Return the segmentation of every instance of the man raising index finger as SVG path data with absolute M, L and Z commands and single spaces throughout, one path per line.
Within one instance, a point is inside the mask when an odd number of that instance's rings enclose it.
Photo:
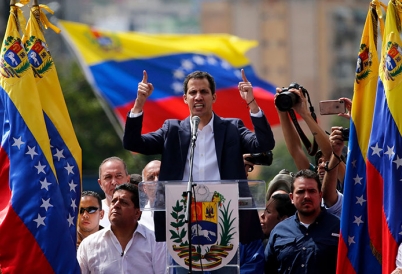
M 141 135 L 143 116 L 141 101 L 146 103 L 138 98 L 126 121 L 123 143 L 125 149 L 147 155 L 162 154 L 159 181 L 180 180 L 188 182 L 190 166 L 191 117 L 198 116 L 200 120 L 193 161 L 193 181 L 240 180 L 246 180 L 247 176 L 244 168 L 243 153 L 255 153 L 268 151 L 274 148 L 275 142 L 271 128 L 263 112 L 258 106 L 253 94 L 253 89 L 242 70 L 243 81 L 238 86 L 241 97 L 246 101 L 251 111 L 250 114 L 255 133 L 246 128 L 240 119 L 230 118 L 221 118 L 213 112 L 213 105 L 217 100 L 215 80 L 208 72 L 196 71 L 186 77 L 183 84 L 183 102 L 188 105 L 190 116 L 183 120 L 170 119 L 165 121 L 162 127 L 154 132 Z M 247 212 L 239 211 L 239 218 L 240 244 L 247 244 L 254 241 L 261 241 L 263 236 L 257 212 Z M 155 212 L 155 233 L 157 241 L 165 241 L 165 217 L 163 212 Z M 139 85 L 138 95 L 149 94 L 153 88 L 147 81 L 145 72 L 143 80 Z M 249 191 L 247 184 L 239 184 L 240 197 Z

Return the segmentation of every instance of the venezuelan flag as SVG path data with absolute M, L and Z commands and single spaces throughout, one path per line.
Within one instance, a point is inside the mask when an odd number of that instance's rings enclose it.
M 368 145 L 372 126 L 373 112 L 377 86 L 379 61 L 376 48 L 377 36 L 377 28 L 378 20 L 381 20 L 381 6 L 379 1 L 373 1 L 377 8 L 370 6 L 363 31 L 357 60 L 350 126 L 349 149 L 346 170 L 344 189 L 344 197 L 341 221 L 341 235 L 339 243 L 337 269 L 337 274 L 354 273 L 381 273 L 381 262 L 377 260 L 376 253 L 372 251 L 369 234 L 369 227 L 370 217 L 368 211 L 368 184 L 366 174 L 366 162 Z
M 22 13 L 17 6 L 11 6 L 9 19 L 4 40 L 1 47 L 0 86 L 0 103 L 2 127 L 2 136 L 0 150 L 0 194 L 1 198 L 0 207 L 0 262 L 2 273 L 81 273 L 76 259 L 76 246 L 71 236 L 70 229 L 70 222 L 67 218 L 63 194 L 58 183 L 47 130 L 39 94 L 31 67 L 17 27 L 25 24 L 18 24 L 16 19 L 23 19 Z M 76 201 L 76 208 L 80 201 Z
M 78 56 L 87 78 L 96 91 L 107 103 L 111 107 L 123 125 L 127 114 L 132 107 L 137 95 L 138 83 L 142 81 L 143 70 L 147 70 L 149 82 L 153 83 L 155 89 L 145 105 L 144 111 L 153 114 L 144 116 L 143 133 L 153 131 L 159 128 L 166 119 L 173 118 L 182 119 L 188 116 L 188 108 L 183 102 L 183 81 L 186 75 L 195 70 L 207 71 L 215 77 L 218 100 L 214 105 L 214 111 L 220 116 L 241 118 L 249 128 L 253 128 L 246 105 L 238 93 L 238 83 L 242 81 L 240 69 L 244 69 L 248 80 L 252 83 L 258 103 L 268 118 L 271 126 L 279 123 L 273 100 L 275 92 L 275 87 L 257 77 L 245 56 L 246 51 L 258 44 L 254 41 L 243 40 L 237 37 L 223 34 L 185 35 L 172 35 L 150 34 L 131 32 L 113 32 L 96 30 L 87 25 L 64 21 L 60 21 L 60 25 L 64 30 L 62 34 L 70 44 Z
M 367 168 L 368 186 L 374 189 L 368 193 L 368 201 L 377 201 L 373 205 L 368 207 L 368 214 L 374 216 L 369 225 L 370 238 L 374 244 L 374 248 L 379 251 L 382 262 L 382 273 L 391 273 L 395 268 L 395 260 L 398 246 L 402 241 L 402 200 L 400 196 L 402 192 L 401 180 L 402 176 L 402 113 L 400 107 L 400 103 L 402 99 L 402 42 L 400 37 L 401 25 L 399 13 L 402 8 L 400 1 L 389 1 L 383 38 L 381 57 L 381 62 L 379 68 L 379 80 L 373 119 L 373 125 L 369 143 L 369 151 L 367 159 Z
M 46 126 L 49 137 L 56 174 L 59 185 L 63 195 L 65 208 L 67 208 L 66 217 L 70 222 L 70 232 L 74 242 L 76 242 L 76 225 L 78 214 L 78 208 L 72 205 L 79 204 L 81 191 L 81 175 L 82 153 L 71 122 L 58 78 L 56 69 L 46 41 L 38 21 L 35 17 L 35 14 L 40 14 L 40 18 L 43 22 L 47 22 L 43 9 L 50 11 L 46 5 L 41 5 L 32 8 L 25 33 L 25 35 L 22 39 L 33 71 L 35 76 L 36 84 L 45 118 Z M 53 25 L 54 30 L 58 31 Z

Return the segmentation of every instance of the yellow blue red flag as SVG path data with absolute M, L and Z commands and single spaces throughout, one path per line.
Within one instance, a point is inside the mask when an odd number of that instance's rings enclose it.
M 32 7 L 25 34 L 22 39 L 34 74 L 42 108 L 49 137 L 57 179 L 63 195 L 65 207 L 68 211 L 67 215 L 69 222 L 70 230 L 74 243 L 76 240 L 76 226 L 78 211 L 76 204 L 80 202 L 81 184 L 81 165 L 82 159 L 81 150 L 73 128 L 61 88 L 58 78 L 56 68 L 49 50 L 39 22 L 45 15 L 42 10 L 48 7 L 41 5 Z
M 366 164 L 368 145 L 372 126 L 373 112 L 377 87 L 379 62 L 377 50 L 377 32 L 378 22 L 382 20 L 382 13 L 380 1 L 372 1 L 366 19 L 362 35 L 356 68 L 354 90 L 352 105 L 350 126 L 349 149 L 346 169 L 343 206 L 341 220 L 341 231 L 338 251 L 337 274 L 354 273 L 381 273 L 381 263 L 371 241 L 369 233 L 369 222 L 371 221 L 368 210 L 368 199 L 367 194 L 369 186 L 366 174 Z
M 396 0 L 390 0 L 388 5 L 382 45 L 381 58 L 379 69 L 380 78 L 378 82 L 376 101 L 374 109 L 373 124 L 370 137 L 367 161 L 367 173 L 368 187 L 372 188 L 368 193 L 368 214 L 374 216 L 369 225 L 369 232 L 371 241 L 375 250 L 379 252 L 382 264 L 382 273 L 391 273 L 395 267 L 395 262 L 398 246 L 402 241 L 402 200 L 399 196 L 402 192 L 402 186 L 401 182 L 402 176 L 402 115 L 400 103 L 402 99 L 402 62 L 401 19 L 399 15 L 402 9 L 401 2 Z M 369 201 L 377 201 L 371 207 Z
M 0 262 L 2 273 L 80 273 L 79 266 L 76 259 L 76 244 L 71 232 L 71 226 L 75 229 L 76 213 L 73 218 L 69 218 L 69 209 L 65 205 L 65 194 L 57 179 L 56 167 L 53 160 L 54 148 L 50 148 L 53 140 L 49 140 L 49 136 L 53 136 L 47 127 L 49 118 L 42 108 L 42 103 L 29 59 L 21 38 L 19 31 L 21 27 L 25 27 L 18 18 L 24 17 L 17 6 L 11 6 L 9 19 L 4 40 L 1 47 L 0 80 L 0 111 L 2 126 L 1 130 L 2 136 L 0 150 L 0 197 Z M 77 210 L 80 201 L 71 199 L 69 205 Z M 71 168 L 67 164 L 65 177 Z M 72 170 L 78 173 L 77 165 Z M 42 46 L 47 45 L 43 38 Z M 81 191 L 78 186 L 75 191 Z M 42 55 L 45 60 L 49 59 Z
M 257 77 L 245 55 L 248 50 L 257 45 L 255 41 L 244 40 L 234 36 L 221 34 L 183 35 L 172 35 L 150 34 L 131 32 L 113 32 L 96 30 L 87 25 L 64 21 L 60 21 L 60 25 L 63 29 L 63 35 L 75 51 L 85 71 L 87 78 L 96 91 L 110 106 L 123 125 L 128 112 L 132 107 L 137 95 L 137 84 L 142 81 L 143 70 L 147 70 L 148 78 L 155 88 L 143 110 L 153 114 L 144 116 L 143 132 L 149 132 L 158 129 L 166 119 L 173 118 L 182 119 L 188 116 L 187 106 L 183 102 L 183 81 L 186 75 L 195 70 L 207 71 L 214 76 L 216 83 L 216 93 L 219 99 L 214 105 L 214 110 L 220 116 L 241 118 L 249 128 L 253 128 L 250 121 L 248 111 L 240 111 L 246 108 L 244 101 L 238 95 L 238 83 L 242 81 L 240 69 L 244 69 L 248 79 L 253 85 L 256 99 L 268 118 L 271 126 L 279 123 L 273 100 L 275 93 L 275 86 Z

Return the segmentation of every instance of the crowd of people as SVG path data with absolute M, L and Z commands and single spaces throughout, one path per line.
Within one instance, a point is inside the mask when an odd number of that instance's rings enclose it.
M 86 191 L 82 193 L 77 246 L 77 257 L 83 273 L 165 273 L 170 260 L 166 250 L 166 235 L 165 212 L 148 210 L 141 212 L 139 204 L 138 183 L 144 181 L 141 190 L 150 198 L 145 207 L 149 209 L 154 202 L 155 185 L 149 182 L 164 181 L 188 181 L 191 174 L 193 181 L 246 180 L 254 165 L 245 155 L 273 150 L 275 144 L 274 136 L 269 123 L 254 96 L 252 85 L 242 69 L 242 80 L 238 85 L 240 95 L 248 109 L 253 126 L 253 131 L 245 127 L 241 119 L 223 118 L 213 112 L 213 105 L 217 99 L 214 79 L 209 73 L 197 71 L 188 75 L 183 82 L 183 100 L 188 106 L 190 115 L 184 120 L 166 120 L 162 127 L 154 132 L 141 134 L 143 115 L 149 115 L 142 110 L 154 88 L 144 70 L 142 81 L 138 84 L 137 99 L 127 117 L 123 139 L 124 149 L 147 155 L 161 155 L 161 160 L 152 161 L 145 166 L 141 174 L 129 174 L 125 162 L 117 157 L 106 158 L 100 165 L 98 182 L 106 197 L 102 201 L 97 193 Z M 297 99 L 292 108 L 306 123 L 320 149 L 315 155 L 315 163 L 310 163 L 300 140 L 300 135 L 287 111 L 277 109 L 285 142 L 298 170 L 294 172 L 283 169 L 269 182 L 266 194 L 266 209 L 261 213 L 251 210 L 239 210 L 239 255 L 240 273 L 335 273 L 343 196 L 342 192 L 345 169 L 345 141 L 341 127 L 333 127 L 329 136 L 317 123 L 309 111 L 306 98 L 301 89 L 292 88 L 288 91 L 295 94 Z M 347 112 L 338 115 L 348 118 L 352 105 L 349 98 L 339 98 L 346 103 Z M 239 184 L 239 197 L 249 192 L 247 184 Z M 186 269 L 174 268 L 175 273 L 189 273 Z M 192 121 L 195 116 L 200 117 L 197 129 Z M 230 269 L 218 270 L 212 273 L 231 273 Z M 278 87 L 275 100 L 282 90 Z M 239 273 L 234 268 L 232 273 Z

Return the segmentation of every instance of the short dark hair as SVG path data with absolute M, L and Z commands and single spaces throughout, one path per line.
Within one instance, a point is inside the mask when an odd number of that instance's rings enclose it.
M 187 92 L 189 79 L 202 79 L 206 78 L 208 80 L 210 89 L 213 96 L 214 93 L 215 95 L 216 86 L 214 78 L 208 73 L 207 72 L 199 71 L 195 71 L 191 73 L 184 79 L 183 86 L 184 94 L 188 93 Z
M 81 194 L 81 198 L 85 197 L 86 196 L 90 196 L 96 198 L 98 202 L 99 208 L 99 210 L 102 210 L 102 203 L 101 199 L 102 200 L 100 196 L 97 192 L 91 191 L 83 191 Z
M 138 186 L 139 183 L 142 182 L 142 176 L 139 174 L 130 174 L 130 183 L 131 183 Z
M 322 186 L 321 182 L 317 173 L 309 169 L 302 169 L 304 170 L 300 170 L 295 174 L 294 179 L 291 185 L 291 191 L 293 194 L 294 190 L 294 183 L 298 177 L 300 177 L 314 179 L 317 183 L 318 190 L 321 192 L 321 186 Z
M 279 215 L 279 218 L 282 218 L 283 216 L 287 216 L 289 217 L 295 214 L 296 210 L 295 206 L 293 205 L 291 200 L 289 196 L 289 194 L 276 194 L 271 197 L 275 203 L 275 208 L 277 211 Z
M 136 208 L 140 208 L 139 201 L 139 196 L 138 189 L 137 185 L 129 183 L 126 183 L 119 185 L 114 189 L 113 194 L 117 191 L 120 190 L 125 190 L 131 192 L 131 200 Z

